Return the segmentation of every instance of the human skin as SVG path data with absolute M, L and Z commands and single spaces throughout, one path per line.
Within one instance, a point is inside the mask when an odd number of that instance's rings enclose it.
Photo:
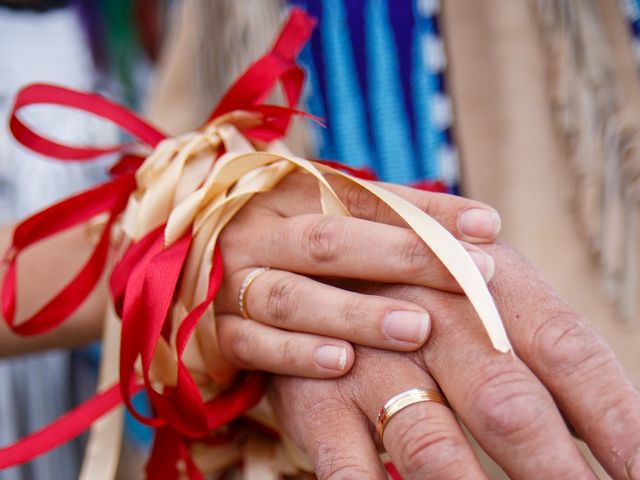
M 279 378 L 274 382 L 276 396 L 287 409 L 288 428 L 312 455 L 321 478 L 371 478 L 362 473 L 380 474 L 367 417 L 370 421 L 387 399 L 398 392 L 417 386 L 435 387 L 437 381 L 468 428 L 509 473 L 518 478 L 535 478 L 543 470 L 552 479 L 569 472 L 576 478 L 590 478 L 549 396 L 551 391 L 566 416 L 616 478 L 623 478 L 625 465 L 638 445 L 638 394 L 625 378 L 613 354 L 579 317 L 539 280 L 535 270 L 505 247 L 487 246 L 486 251 L 499 260 L 496 277 L 491 284 L 520 360 L 493 351 L 480 324 L 461 295 L 414 287 L 368 287 L 360 292 L 370 298 L 391 299 L 387 306 L 401 305 L 430 313 L 433 338 L 419 352 L 399 354 L 358 347 L 355 371 L 337 382 Z M 420 276 L 419 272 L 445 272 L 426 248 L 403 232 L 385 230 L 405 238 L 395 253 L 376 257 L 387 264 L 370 263 L 359 275 L 350 259 L 361 251 L 372 252 L 371 235 L 351 237 L 343 219 L 322 219 L 310 214 L 318 205 L 306 188 L 297 202 L 285 202 L 292 216 L 304 217 L 287 223 L 290 235 L 276 236 L 282 244 L 269 245 L 254 219 L 265 212 L 259 208 L 243 211 L 221 242 L 228 263 L 226 285 L 220 295 L 220 311 L 236 309 L 237 289 L 245 272 L 263 264 L 258 257 L 245 256 L 251 245 L 239 240 L 240 230 L 259 239 L 253 248 L 270 252 L 285 251 L 283 258 L 303 261 L 302 273 L 338 276 L 350 268 L 353 277 L 396 282 L 409 278 L 444 289 L 457 290 L 448 275 Z M 238 319 L 237 312 L 218 315 L 222 351 L 239 366 L 321 377 L 339 377 L 352 366 L 353 349 L 343 371 L 317 368 L 306 341 L 303 333 L 292 333 L 315 323 L 316 332 L 327 334 L 341 333 L 349 340 L 394 349 L 394 343 L 380 335 L 380 328 L 348 329 L 350 322 L 368 318 L 347 302 L 329 317 L 306 315 L 310 323 L 302 324 L 296 309 L 310 306 L 289 295 L 275 295 L 275 310 L 259 303 L 276 291 L 266 276 L 252 288 L 248 306 L 260 321 Z M 478 473 L 477 464 L 450 414 L 439 405 L 425 404 L 401 412 L 389 425 L 384 443 L 403 472 L 443 478 L 464 472 Z M 21 299 L 23 310 L 41 304 L 46 290 L 76 269 L 91 246 L 82 232 L 72 232 L 25 259 L 20 280 L 30 287 Z M 101 313 L 106 301 L 106 289 L 101 287 L 86 306 L 72 317 L 66 327 L 34 340 L 22 340 L 0 329 L 0 352 L 7 354 L 50 347 L 75 345 L 99 336 Z M 389 187 L 405 194 L 460 239 L 479 242 L 492 240 L 500 224 L 475 224 L 478 236 L 470 237 L 461 230 L 461 213 L 482 205 L 458 198 Z M 397 220 L 381 205 L 354 190 L 335 185 L 354 215 L 400 228 Z M 332 405 L 339 422 L 327 433 L 328 417 L 318 424 L 320 405 Z M 291 253 L 291 239 L 315 239 L 315 250 L 301 248 L 298 260 Z M 275 220 L 288 220 L 277 209 L 264 225 L 283 227 Z M 395 345 L 395 349 L 409 351 L 421 345 Z M 241 246 L 235 260 L 231 254 L 234 243 Z M 276 194 L 261 196 L 269 205 Z M 417 422 L 414 411 L 430 422 Z M 311 401 L 319 406 L 300 411 Z M 322 264 L 323 271 L 304 271 Z M 359 442 L 361 449 L 352 450 L 352 441 Z M 635 468 L 629 462 L 629 471 L 638 478 Z M 301 232 L 325 232 L 304 237 Z M 363 306 L 361 297 L 348 297 Z M 455 456 L 447 456 L 445 450 L 455 451 Z M 381 268 L 372 275 L 371 266 Z M 272 364 L 263 360 L 272 355 Z
M 334 176 L 327 178 L 353 217 L 319 215 L 320 201 L 317 181 L 308 174 L 294 174 L 286 179 L 273 191 L 259 195 L 252 202 L 254 208 L 243 210 L 223 232 L 220 241 L 225 267 L 224 285 L 215 300 L 218 335 L 222 338 L 234 338 L 233 342 L 219 341 L 222 354 L 236 366 L 305 377 L 335 377 L 344 374 L 353 364 L 353 347 L 347 342 L 384 349 L 412 351 L 425 342 L 429 328 L 428 309 L 408 301 L 383 296 L 357 293 L 330 283 L 329 279 L 358 279 L 390 283 L 407 282 L 460 293 L 460 287 L 428 247 L 390 208 L 357 185 Z M 492 241 L 498 233 L 501 224 L 497 213 L 485 205 L 461 197 L 422 191 L 390 184 L 381 184 L 410 201 L 435 218 L 465 246 L 487 280 L 493 273 L 493 259 L 473 243 Z M 253 269 L 264 266 L 273 268 L 255 278 L 245 297 L 245 304 L 252 319 L 239 319 L 238 294 L 243 280 Z M 322 365 L 318 360 L 318 350 L 327 346 L 344 351 L 343 364 Z
M 309 453 L 320 479 L 387 479 L 378 458 L 373 427 L 378 410 L 393 396 L 412 387 L 441 388 L 455 413 L 476 439 L 511 478 L 526 479 L 555 478 L 585 479 L 596 478 L 579 452 L 564 420 L 571 425 L 614 479 L 640 479 L 640 393 L 626 375 L 611 349 L 578 313 L 558 297 L 526 260 L 503 243 L 484 247 L 496 260 L 496 272 L 490 284 L 517 356 L 494 351 L 467 300 L 460 295 L 411 286 L 363 286 L 361 291 L 401 298 L 429 308 L 433 327 L 428 342 L 414 353 L 399 353 L 357 347 L 354 368 L 343 378 L 323 381 L 280 376 L 273 378 L 271 400 L 286 431 Z M 439 404 L 430 402 L 412 405 L 399 413 L 388 423 L 383 444 L 405 479 L 487 478 L 450 410 Z
M 345 217 L 325 217 L 319 214 L 319 201 L 315 179 L 295 172 L 279 185 L 276 191 L 256 196 L 224 230 L 220 243 L 223 252 L 225 277 L 220 294 L 216 298 L 216 311 L 224 328 L 238 329 L 236 322 L 224 322 L 228 314 L 238 315 L 238 293 L 243 277 L 254 268 L 264 266 L 275 267 L 255 281 L 246 304 L 250 312 L 258 316 L 262 323 L 247 321 L 242 326 L 244 332 L 261 338 L 263 349 L 245 365 L 276 372 L 318 377 L 334 377 L 344 374 L 353 363 L 353 349 L 348 341 L 387 349 L 413 350 L 425 342 L 429 329 L 429 317 L 424 308 L 406 301 L 378 296 L 366 296 L 339 289 L 291 272 L 332 276 L 351 276 L 362 279 L 394 281 L 410 274 L 416 265 L 430 267 L 427 274 L 416 278 L 417 283 L 436 288 L 457 289 L 455 282 L 424 245 L 406 229 L 393 225 L 385 218 L 388 214 L 371 199 L 350 193 L 345 182 L 335 182 L 336 189 L 343 194 L 345 203 L 356 215 L 383 223 Z M 29 248 L 18 260 L 18 320 L 32 314 L 79 270 L 94 246 L 87 229 L 80 227 Z M 500 229 L 499 215 L 487 205 L 467 199 L 389 185 L 431 214 L 464 243 L 481 268 L 489 277 L 493 267 L 492 259 L 471 243 L 492 241 Z M 47 349 L 78 346 L 99 338 L 108 296 L 106 281 L 104 277 L 84 304 L 57 329 L 34 337 L 21 337 L 12 333 L 4 323 L 0 321 L 0 357 Z M 315 308 L 316 315 L 305 315 L 304 324 L 290 324 L 293 330 L 306 333 L 288 333 L 266 326 L 278 321 L 277 315 L 263 314 L 266 306 L 254 301 L 263 297 L 259 291 L 273 292 L 292 283 L 302 286 L 308 305 L 323 303 L 328 294 L 333 298 L 334 312 Z M 282 350 L 283 346 L 304 348 L 306 361 L 283 366 L 270 352 Z M 327 259 L 326 240 L 332 241 L 332 233 L 341 235 L 350 242 L 342 244 L 340 258 Z M 0 227 L 0 251 L 4 253 L 10 242 L 12 226 Z M 382 264 L 373 265 L 363 254 L 373 248 L 385 253 Z M 401 323 L 400 331 L 386 328 L 387 313 L 392 313 L 396 324 Z M 381 325 L 375 336 L 370 329 L 358 328 L 369 324 L 375 316 Z M 463 221 L 463 215 L 472 210 L 471 221 Z M 318 354 L 322 347 L 330 347 L 328 354 Z M 406 328 L 412 321 L 415 328 Z
M 82 266 L 90 254 L 93 247 L 83 228 L 61 233 L 49 241 L 31 247 L 18 261 L 18 300 L 17 316 L 18 320 L 35 312 L 55 292 L 62 288 Z M 80 308 L 73 313 L 68 319 L 55 329 L 40 335 L 27 337 L 17 335 L 11 331 L 0 314 L 0 358 L 57 348 L 71 348 L 83 345 L 100 338 L 108 294 L 106 280 L 104 276 Z M 10 242 L 13 225 L 0 226 L 0 256 L 6 251 Z M 0 264 L 0 279 L 4 272 L 4 265 Z

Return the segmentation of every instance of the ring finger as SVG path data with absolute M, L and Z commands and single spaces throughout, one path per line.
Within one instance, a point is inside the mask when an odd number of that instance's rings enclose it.
M 466 478 L 483 479 L 487 478 L 461 428 L 451 410 L 447 407 L 435 401 L 421 401 L 402 408 L 389 418 L 384 431 L 384 446 L 398 469 L 407 478 L 436 479 L 453 479 Z M 374 425 L 378 422 L 378 413 L 382 407 L 388 405 L 389 400 L 404 392 L 416 388 L 438 391 L 438 387 L 432 378 L 414 362 L 390 352 L 373 356 L 367 355 L 365 349 L 359 348 L 356 353 L 360 361 L 353 369 L 375 369 L 379 371 L 394 372 L 393 376 L 386 377 L 385 382 L 378 382 L 378 389 L 367 389 L 368 395 L 360 395 L 356 392 L 357 403 Z
M 424 289 L 423 301 L 432 303 L 434 323 L 437 327 L 427 349 L 419 351 L 424 363 L 446 393 L 451 404 L 455 406 L 465 424 L 487 453 L 492 456 L 511 477 L 520 479 L 561 478 L 595 479 L 594 475 L 577 448 L 551 396 L 535 375 L 515 356 L 499 353 L 492 349 L 479 322 L 469 321 L 475 316 L 465 298 Z M 411 287 L 403 292 L 409 298 Z M 464 352 L 452 357 L 450 352 Z
M 246 269 L 232 274 L 226 283 L 230 286 L 222 291 L 217 307 L 219 311 L 241 313 L 264 324 L 286 330 L 334 337 L 373 347 L 403 351 L 414 350 L 424 343 L 430 330 L 429 314 L 423 308 L 409 302 L 380 296 L 362 294 L 340 289 L 301 275 L 279 270 Z M 240 306 L 238 302 L 238 292 L 240 292 Z

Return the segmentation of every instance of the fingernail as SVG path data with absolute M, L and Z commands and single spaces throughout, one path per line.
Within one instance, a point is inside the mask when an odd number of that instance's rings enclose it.
M 316 362 L 322 367 L 341 371 L 345 368 L 347 360 L 347 351 L 345 347 L 330 345 L 322 345 L 324 346 L 317 347 L 314 353 Z
M 629 479 L 634 480 L 640 480 L 640 451 L 638 451 L 631 460 L 627 463 L 627 474 Z
M 493 276 L 495 271 L 495 263 L 492 257 L 488 254 L 484 252 L 473 250 L 475 251 L 468 251 L 469 254 L 478 268 L 486 282 L 489 282 Z
M 479 208 L 474 208 L 463 211 L 460 215 L 458 221 L 459 230 L 464 234 L 470 237 L 488 240 L 494 239 L 498 234 L 501 228 L 501 220 L 499 214 L 494 210 Z
M 430 319 L 427 313 L 408 311 L 394 311 L 387 314 L 383 321 L 383 331 L 390 337 L 405 342 L 409 342 L 417 344 L 421 344 L 425 341 L 428 331 L 429 323 Z

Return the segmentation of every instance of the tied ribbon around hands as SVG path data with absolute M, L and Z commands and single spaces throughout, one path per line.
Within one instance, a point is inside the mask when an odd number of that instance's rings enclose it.
M 117 317 L 121 319 L 118 382 L 100 390 L 93 398 L 39 431 L 0 451 L 0 469 L 28 461 L 77 436 L 122 402 L 137 420 L 157 430 L 147 469 L 150 478 L 203 478 L 191 452 L 193 443 L 216 444 L 225 441 L 225 432 L 218 429 L 243 415 L 260 401 L 267 382 L 261 373 L 238 372 L 222 360 L 217 347 L 213 304 L 222 280 L 222 253 L 215 243 L 222 229 L 255 194 L 273 189 L 288 174 L 300 168 L 317 179 L 324 214 L 350 215 L 326 180 L 325 174 L 339 175 L 361 186 L 393 208 L 436 254 L 460 284 L 479 315 L 495 348 L 503 352 L 512 350 L 496 308 L 482 278 L 466 251 L 440 224 L 413 205 L 372 182 L 370 172 L 356 171 L 335 163 L 306 160 L 292 155 L 281 142 L 294 115 L 311 116 L 295 109 L 301 94 L 304 76 L 295 59 L 313 30 L 314 21 L 300 10 L 294 9 L 270 52 L 253 64 L 230 88 L 201 130 L 172 139 L 128 110 L 100 96 L 44 84 L 29 85 L 18 93 L 9 124 L 16 140 L 35 152 L 64 161 L 87 161 L 108 153 L 121 153 L 121 158 L 110 170 L 112 180 L 52 206 L 24 220 L 15 228 L 11 247 L 5 255 L 6 270 L 2 290 L 2 313 L 10 329 L 21 335 L 38 335 L 56 327 L 76 310 L 95 287 L 107 265 L 113 241 L 125 249 L 111 273 L 109 284 Z M 29 318 L 16 323 L 17 258 L 27 247 L 66 230 L 105 216 L 107 221 L 94 249 L 83 268 L 61 291 Z M 63 145 L 37 134 L 20 120 L 18 110 L 34 104 L 55 104 L 89 112 L 118 124 L 140 143 L 98 148 Z M 131 399 L 141 388 L 147 392 L 154 415 L 147 418 L 134 409 Z M 287 107 L 263 103 L 278 82 L 282 87 Z M 143 157 L 138 152 L 145 147 L 151 153 Z

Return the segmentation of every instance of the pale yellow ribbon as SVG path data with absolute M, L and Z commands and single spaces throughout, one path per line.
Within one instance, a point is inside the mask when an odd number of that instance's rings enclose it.
M 241 112 L 234 112 L 212 123 L 203 130 L 163 141 L 147 159 L 137 173 L 138 189 L 132 196 L 121 222 L 122 229 L 131 240 L 136 241 L 158 226 L 166 223 L 165 244 L 170 245 L 191 229 L 193 241 L 187 258 L 173 311 L 174 333 L 188 311 L 205 299 L 215 245 L 222 230 L 255 194 L 274 189 L 281 180 L 295 170 L 300 170 L 316 178 L 320 191 L 320 205 L 323 213 L 329 215 L 351 215 L 324 176 L 329 174 L 339 176 L 362 187 L 384 202 L 406 222 L 442 262 L 463 289 L 483 323 L 493 347 L 500 352 L 511 352 L 511 346 L 498 312 L 482 276 L 468 253 L 454 237 L 434 219 L 406 200 L 374 183 L 357 178 L 323 164 L 294 156 L 279 142 L 259 146 L 261 151 L 239 133 L 238 128 L 256 121 L 254 116 Z M 225 361 L 219 351 L 215 323 L 214 308 L 207 309 L 185 351 L 184 360 L 206 400 L 215 395 L 236 375 L 236 369 Z M 195 459 L 208 472 L 232 464 L 243 454 L 248 463 L 245 478 L 264 478 L 264 456 L 281 455 L 283 449 L 271 449 L 255 437 L 248 442 L 254 447 L 240 451 L 238 445 L 218 447 L 214 462 L 199 449 Z M 154 379 L 166 385 L 175 385 L 177 376 L 175 337 L 168 342 L 161 339 L 155 354 L 151 373 Z M 291 467 L 287 462 L 270 462 L 274 475 Z M 225 153 L 215 160 L 222 146 Z

